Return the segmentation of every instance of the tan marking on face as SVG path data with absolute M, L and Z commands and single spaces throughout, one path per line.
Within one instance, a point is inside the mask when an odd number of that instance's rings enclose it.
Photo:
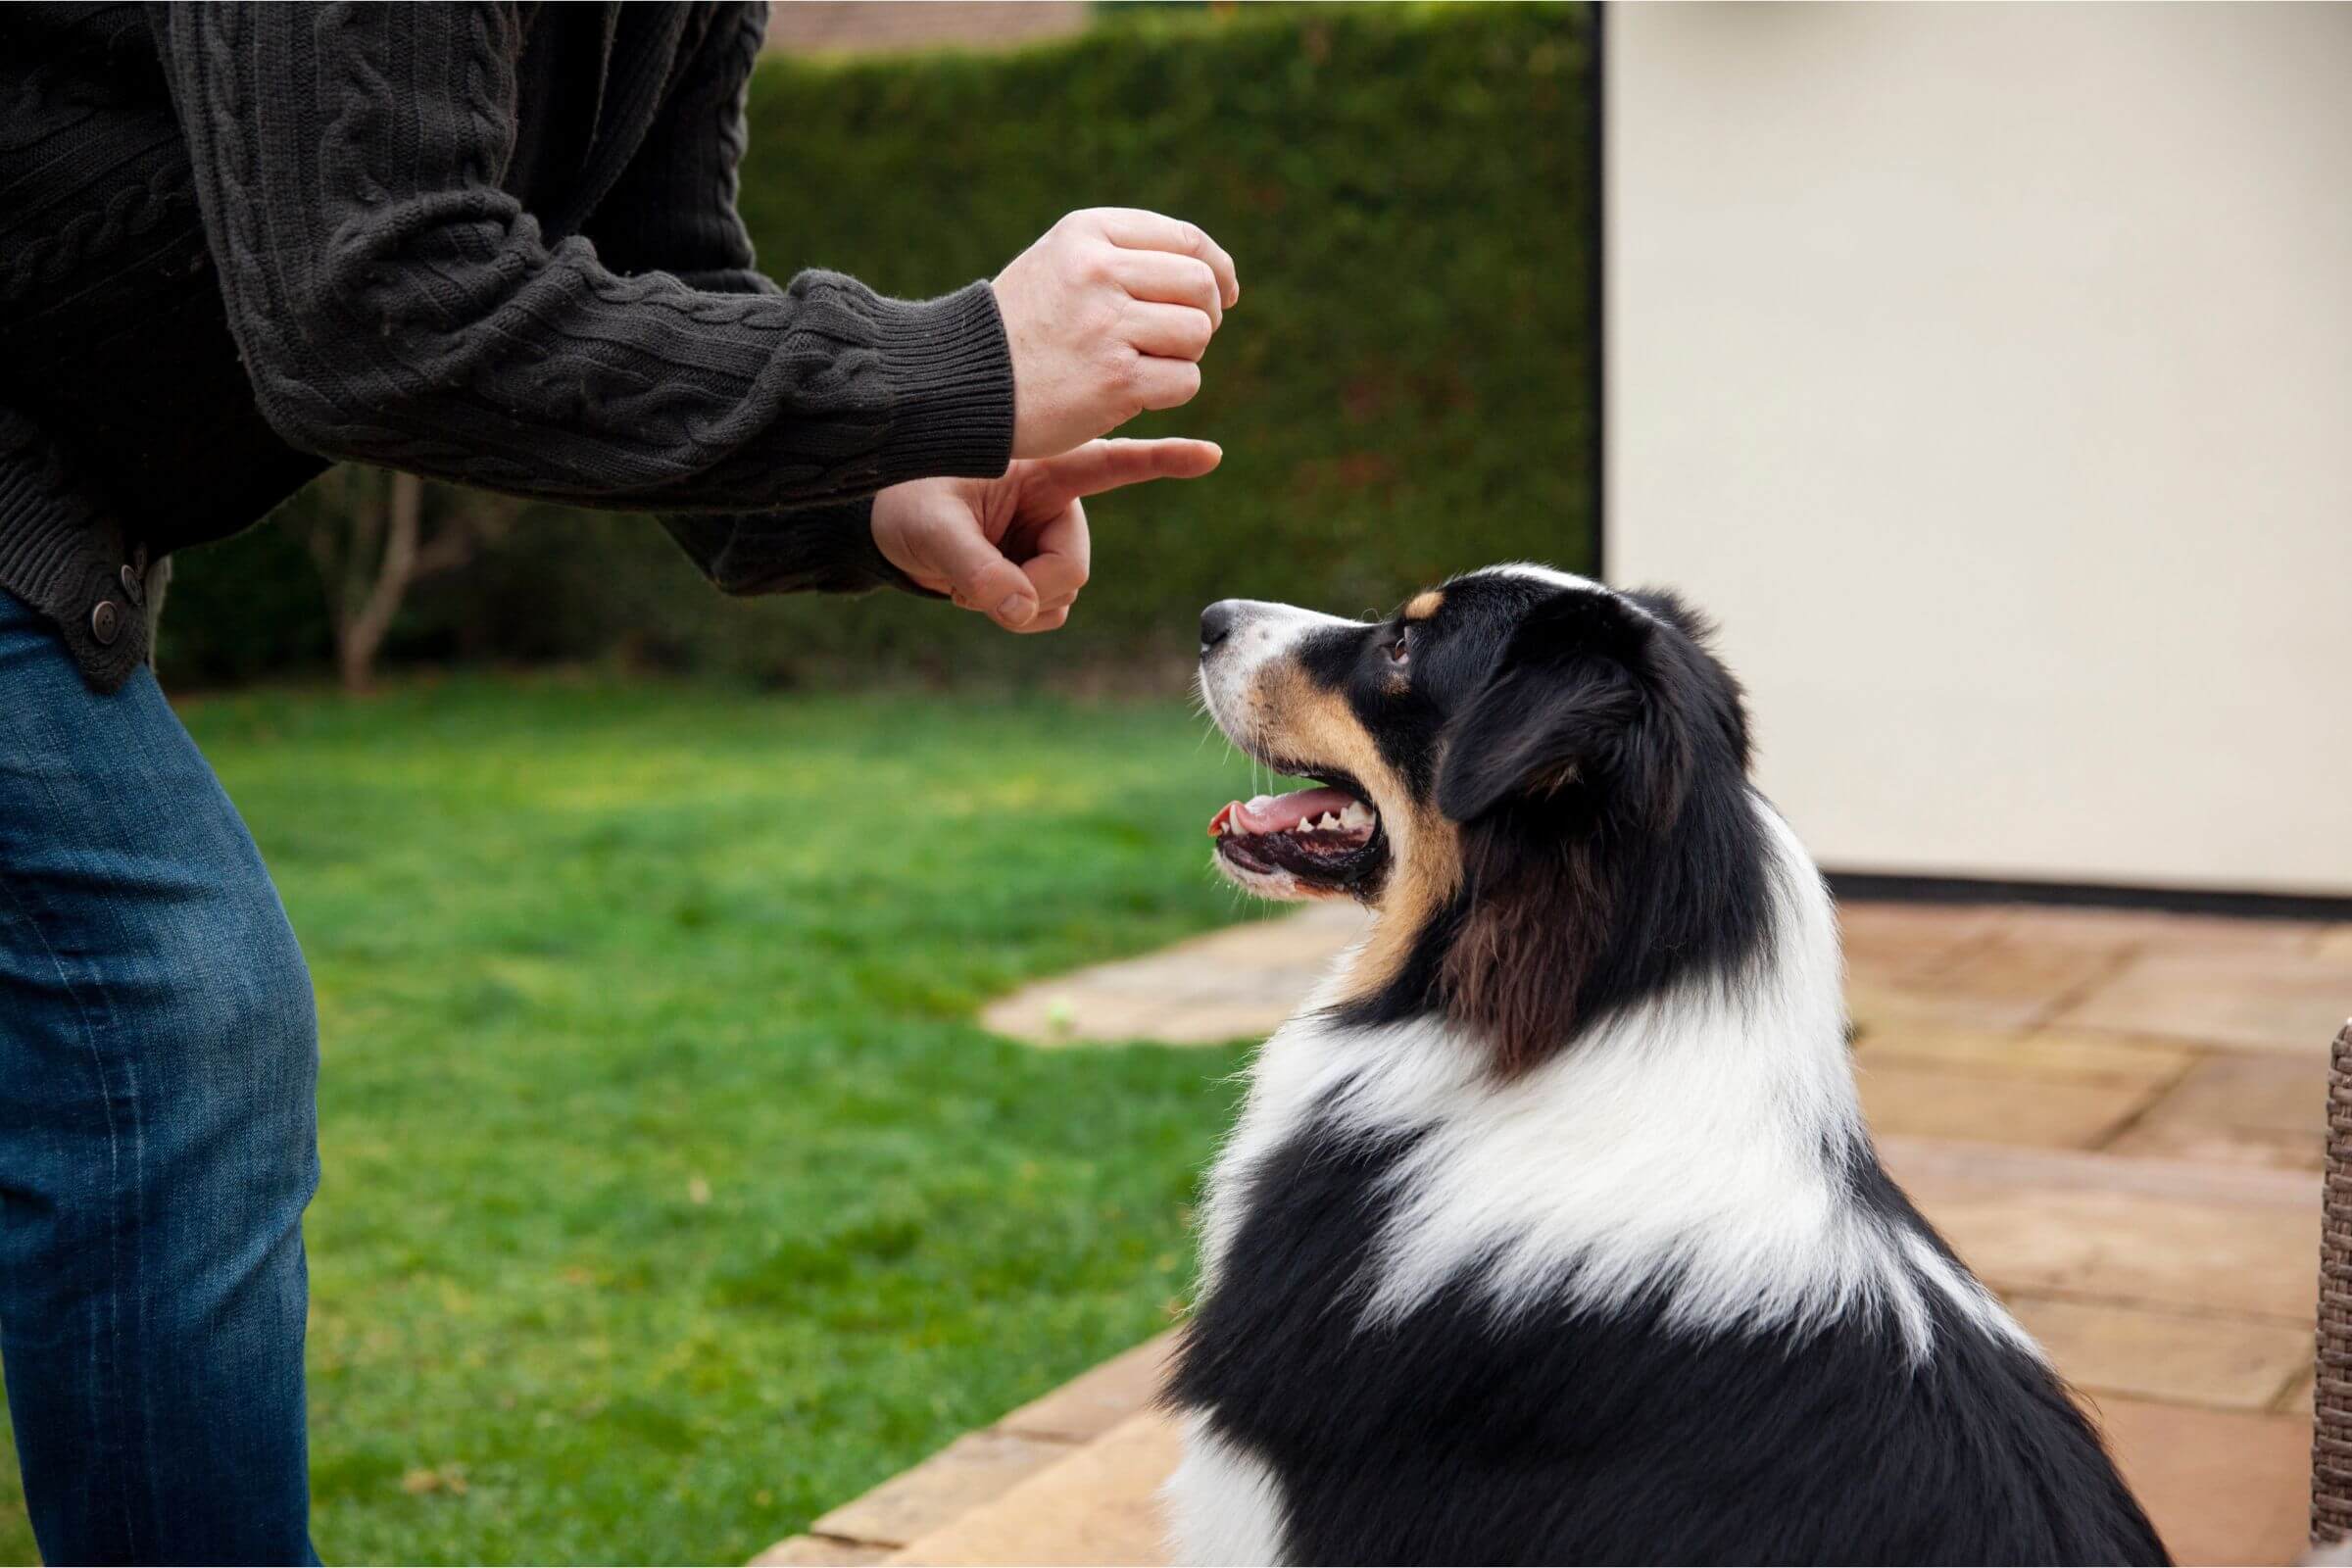
M 1417 801 L 1389 764 L 1343 696 L 1316 686 L 1292 660 L 1278 657 L 1260 670 L 1250 698 L 1259 718 L 1258 740 L 1269 751 L 1347 771 L 1368 791 L 1389 843 L 1391 866 L 1375 906 L 1379 915 L 1348 977 L 1341 1000 L 1350 1001 L 1376 994 L 1400 972 L 1419 932 L 1451 901 L 1461 877 L 1458 832 L 1432 802 Z
M 1408 603 L 1402 612 L 1402 618 L 1408 621 L 1419 621 L 1428 619 L 1436 614 L 1446 596 L 1441 588 L 1423 591 Z
M 1420 934 L 1452 900 L 1462 880 L 1457 829 L 1430 805 L 1407 805 L 1401 816 L 1408 825 L 1401 834 L 1396 827 L 1399 817 L 1384 803 L 1381 813 L 1391 841 L 1392 861 L 1388 880 L 1375 904 L 1377 916 L 1371 932 L 1348 972 L 1343 1000 L 1353 1001 L 1375 996 L 1401 972 Z

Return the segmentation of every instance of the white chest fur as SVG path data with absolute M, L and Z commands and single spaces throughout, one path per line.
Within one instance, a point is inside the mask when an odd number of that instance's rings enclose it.
M 1210 1428 L 1204 1415 L 1195 1412 L 1185 1418 L 1183 1459 L 1162 1491 L 1173 1563 L 1196 1565 L 1249 1565 L 1277 1563 L 1285 1560 L 1281 1484 L 1272 1469 Z

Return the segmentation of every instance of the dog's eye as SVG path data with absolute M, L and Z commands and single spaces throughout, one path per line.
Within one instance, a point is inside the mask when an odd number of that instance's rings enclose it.
M 1408 628 L 1399 632 L 1388 648 L 1388 656 L 1393 663 L 1401 665 L 1410 662 L 1410 632 Z

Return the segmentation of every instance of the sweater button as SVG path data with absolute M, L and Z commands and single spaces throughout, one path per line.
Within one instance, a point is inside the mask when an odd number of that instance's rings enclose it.
M 142 606 L 144 598 L 144 587 L 142 578 L 133 565 L 126 564 L 122 567 L 119 575 L 126 598 L 132 607 Z
M 102 600 L 92 610 L 90 619 L 90 629 L 95 641 L 102 647 L 110 646 L 117 640 L 121 627 L 121 612 L 113 600 Z

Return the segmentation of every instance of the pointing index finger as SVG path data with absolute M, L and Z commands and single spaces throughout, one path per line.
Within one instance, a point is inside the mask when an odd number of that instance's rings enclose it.
M 1048 462 L 1052 480 L 1075 496 L 1087 496 L 1152 479 L 1197 477 L 1211 471 L 1222 459 L 1221 449 L 1208 442 L 1185 438 L 1132 439 L 1098 439 Z
M 1101 210 L 1104 235 L 1115 245 L 1125 249 L 1155 250 L 1194 256 L 1207 264 L 1216 275 L 1223 306 L 1230 307 L 1239 301 L 1238 273 L 1233 259 L 1207 233 L 1196 224 L 1146 210 L 1116 208 Z

